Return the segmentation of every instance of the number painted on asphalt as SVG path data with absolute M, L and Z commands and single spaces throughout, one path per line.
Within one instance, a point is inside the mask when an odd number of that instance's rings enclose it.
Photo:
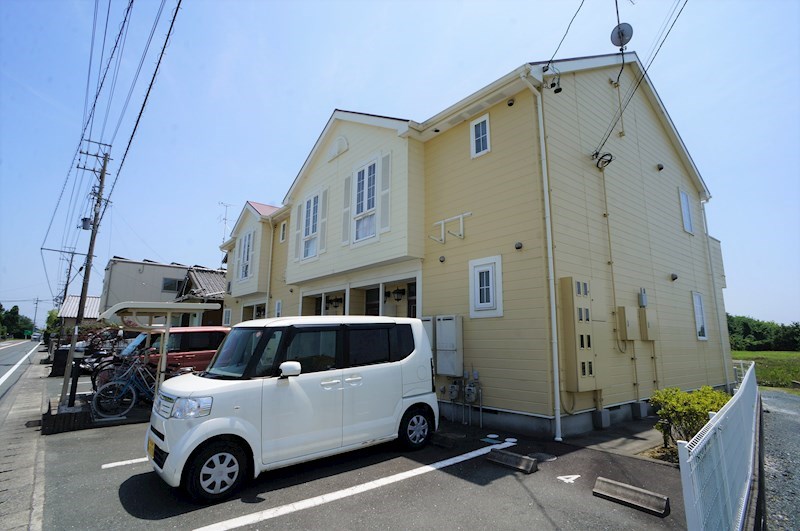
M 581 477 L 580 475 L 566 475 L 564 476 L 558 476 L 557 479 L 562 481 L 566 483 L 574 483 L 577 479 Z

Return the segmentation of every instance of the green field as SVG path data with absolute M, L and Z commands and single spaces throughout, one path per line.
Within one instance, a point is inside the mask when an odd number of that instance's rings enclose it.
M 737 360 L 755 360 L 757 381 L 760 386 L 790 389 L 794 387 L 791 381 L 800 381 L 800 352 L 788 352 L 766 351 L 762 352 L 740 351 L 732 351 L 732 359 Z M 800 392 L 796 387 L 795 392 Z

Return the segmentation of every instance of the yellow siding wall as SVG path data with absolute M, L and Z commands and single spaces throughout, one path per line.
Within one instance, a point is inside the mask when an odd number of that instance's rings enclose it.
M 463 123 L 425 143 L 425 251 L 421 315 L 459 314 L 463 316 L 465 370 L 479 370 L 484 406 L 552 416 L 549 341 L 545 241 L 535 102 L 529 91 L 515 95 L 516 103 L 512 108 L 504 102 L 489 109 L 491 152 L 471 160 L 469 123 Z M 502 257 L 504 312 L 503 318 L 470 319 L 468 261 L 497 255 Z M 440 236 L 434 223 L 467 212 L 473 213 L 465 219 L 464 240 L 448 235 L 444 246 L 426 236 Z M 458 222 L 447 227 L 450 231 L 458 232 Z M 440 377 L 436 387 L 446 384 L 447 379 Z M 515 250 L 516 241 L 523 244 L 522 250 Z
M 598 362 L 598 382 L 605 405 L 647 398 L 654 388 L 676 385 L 686 388 L 725 384 L 724 360 L 721 356 L 720 323 L 716 318 L 709 266 L 709 255 L 703 228 L 699 192 L 641 87 L 636 93 L 602 151 L 611 153 L 616 158 L 602 173 L 588 156 L 599 146 L 618 106 L 617 90 L 608 82 L 613 73 L 608 69 L 561 76 L 562 94 L 545 93 L 545 113 L 555 247 L 556 276 L 589 278 L 593 284 L 592 295 L 609 319 L 593 323 L 595 351 Z M 616 325 L 613 312 L 617 306 L 627 306 L 635 319 L 640 287 L 647 289 L 648 309 L 660 325 L 659 341 L 616 341 L 614 329 Z M 693 290 L 703 294 L 709 341 L 696 340 L 692 296 Z M 681 188 L 691 197 L 694 234 L 683 230 L 679 193 Z M 636 80 L 626 67 L 620 89 L 623 96 Z M 581 405 L 591 405 L 591 394 L 577 397 Z M 679 275 L 676 281 L 669 279 L 672 273 Z M 596 319 L 603 316 L 595 310 Z
M 270 258 L 269 253 L 269 230 L 264 230 L 258 218 L 249 211 L 249 207 L 245 207 L 242 219 L 238 225 L 236 232 L 232 233 L 231 237 L 237 238 L 236 244 L 228 258 L 232 258 L 228 265 L 231 270 L 231 295 L 240 297 L 266 291 L 266 272 Z M 242 236 L 252 231 L 253 233 L 252 256 L 251 261 L 252 275 L 246 279 L 238 279 L 239 258 L 239 248 Z
M 415 208 L 409 204 L 410 192 L 408 140 L 398 136 L 397 130 L 342 121 L 337 121 L 318 148 L 318 153 L 291 198 L 293 205 L 287 273 L 287 282 L 298 283 L 303 281 L 409 256 L 410 249 L 408 210 Z M 376 159 L 380 168 L 381 156 L 391 153 L 391 210 L 390 231 L 381 233 L 378 225 L 376 237 L 360 245 L 342 244 L 342 233 L 345 178 L 352 177 L 358 168 Z M 303 220 L 297 219 L 297 206 L 302 204 L 308 196 L 328 190 L 326 251 L 314 259 L 295 261 L 296 230 Z M 341 136 L 347 139 L 349 149 L 334 159 L 328 162 L 329 145 Z M 421 171 L 418 161 L 413 169 L 414 181 L 419 187 Z M 355 187 L 355 179 L 351 180 L 351 186 Z M 418 198 L 420 192 L 416 192 L 413 197 Z M 419 252 L 419 244 L 414 249 Z
M 267 317 L 275 317 L 275 304 L 278 300 L 282 301 L 282 316 L 298 315 L 299 297 L 296 287 L 286 284 L 286 271 L 289 249 L 291 221 L 289 215 L 274 220 L 273 230 L 274 236 L 272 252 L 273 260 L 270 283 L 269 304 L 267 311 Z M 280 226 L 283 221 L 287 222 L 286 240 L 280 243 Z

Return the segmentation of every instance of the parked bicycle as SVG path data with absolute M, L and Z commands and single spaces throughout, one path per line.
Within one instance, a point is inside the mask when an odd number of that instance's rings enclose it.
M 118 375 L 112 380 L 100 386 L 97 390 L 92 400 L 93 409 L 100 417 L 118 417 L 126 415 L 140 399 L 153 402 L 156 379 L 155 373 L 139 357 L 134 357 L 128 363 L 123 373 Z

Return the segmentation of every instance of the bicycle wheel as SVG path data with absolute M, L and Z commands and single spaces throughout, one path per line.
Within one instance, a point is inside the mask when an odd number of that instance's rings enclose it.
M 92 400 L 92 405 L 97 414 L 102 417 L 114 417 L 123 416 L 129 412 L 135 404 L 137 396 L 134 388 L 121 381 L 112 381 L 100 387 L 95 394 Z
M 115 359 L 113 360 L 107 360 L 99 363 L 93 370 L 91 375 L 91 379 L 93 390 L 97 391 L 98 388 L 114 379 L 114 378 L 122 364 L 123 363 Z

